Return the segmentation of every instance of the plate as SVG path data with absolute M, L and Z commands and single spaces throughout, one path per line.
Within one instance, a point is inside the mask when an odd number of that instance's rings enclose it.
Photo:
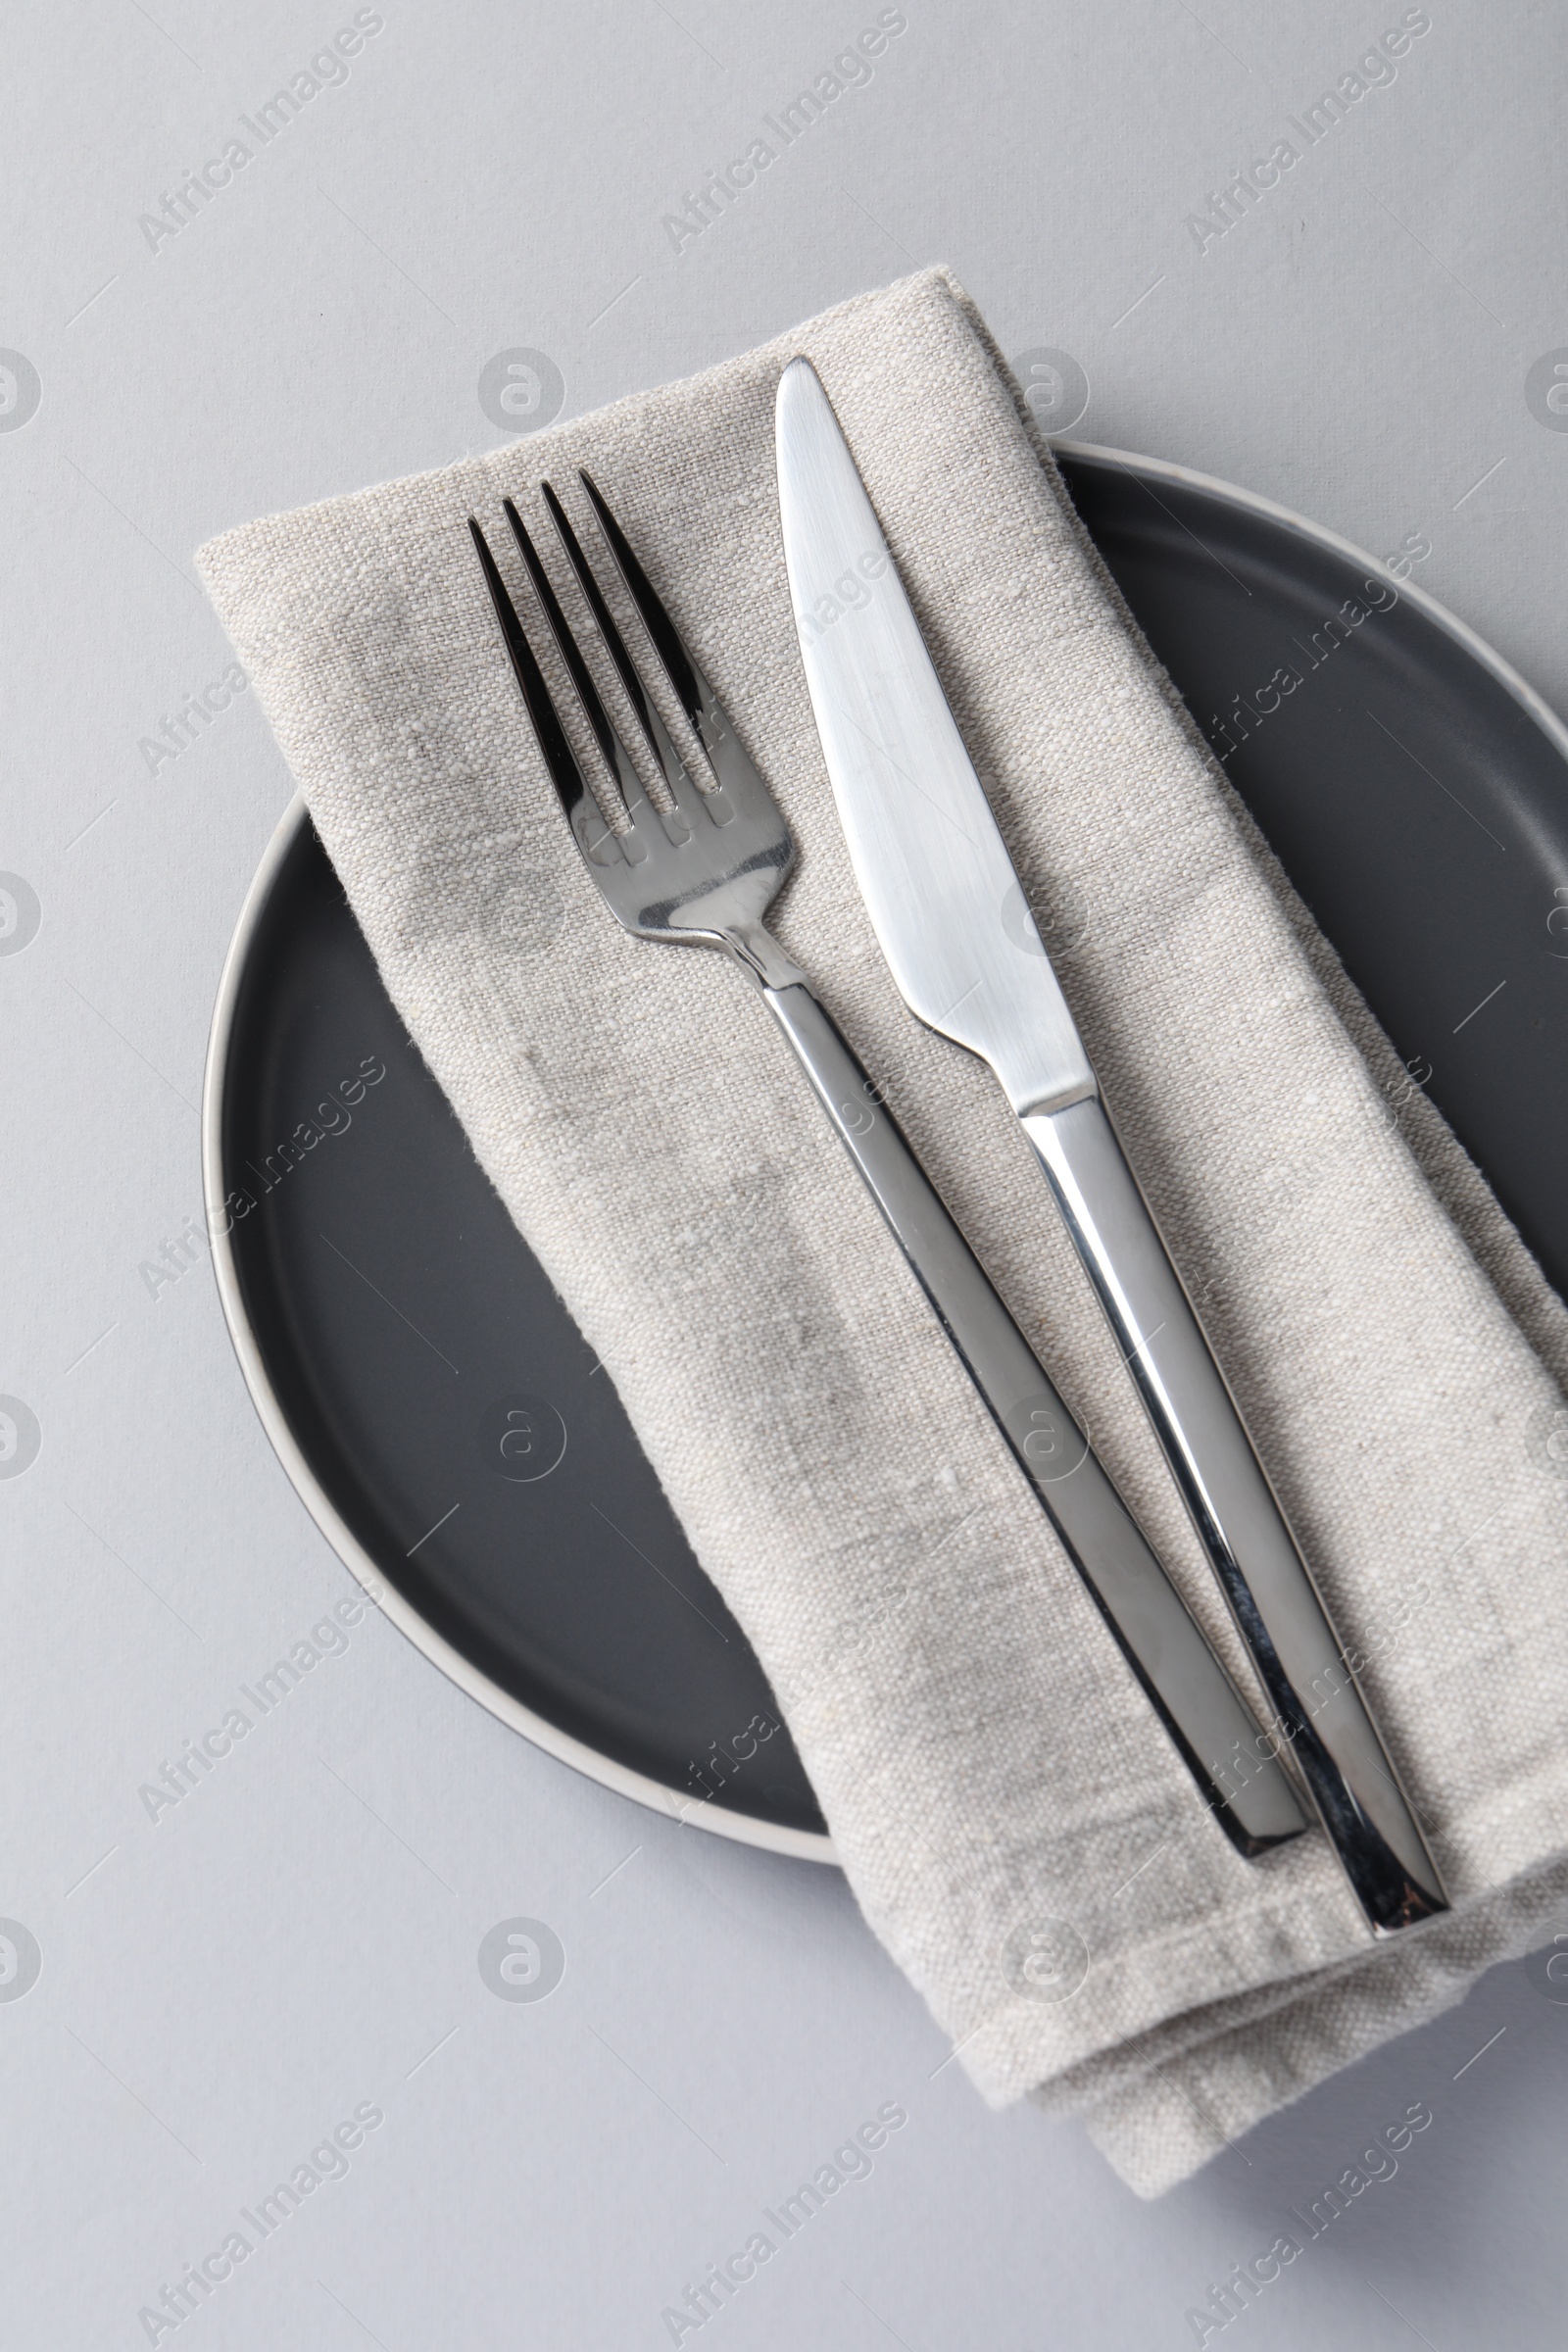
M 223 1307 L 250 1392 L 291 1480 L 336 1551 L 420 1649 L 501 1719 L 600 1782 L 692 1825 L 806 1859 L 833 1859 L 815 1799 L 759 1662 L 693 1554 L 610 1385 L 495 1195 L 394 1010 L 301 802 L 286 813 L 250 891 L 225 965 L 210 1047 L 203 1111 L 207 1200 L 248 1191 L 257 1205 L 213 1246 Z M 1568 733 L 1512 670 L 1413 582 L 1271 503 L 1169 465 L 1070 443 L 1056 450 L 1070 493 L 1127 601 L 1302 896 L 1408 1063 L 1489 1177 L 1559 1291 L 1568 1290 L 1568 1102 L 1561 1039 L 1568 967 Z

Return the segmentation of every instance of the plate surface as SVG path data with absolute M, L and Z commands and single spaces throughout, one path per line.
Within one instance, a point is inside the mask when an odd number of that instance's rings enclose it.
M 209 1201 L 245 1189 L 259 1203 L 214 1250 L 223 1304 L 252 1395 L 289 1474 L 333 1545 L 412 1639 L 494 1713 L 607 1785 L 720 1834 L 811 1858 L 833 1858 L 809 1786 L 755 1655 L 691 1552 L 610 1386 L 472 1157 L 462 1131 L 395 1015 L 324 853 L 298 803 L 281 825 L 240 917 L 215 1018 L 203 1125 Z M 1568 1088 L 1563 1085 L 1563 1001 L 1568 992 L 1568 733 L 1463 625 L 1353 548 L 1259 500 L 1170 466 L 1066 444 L 1058 451 L 1071 494 L 1123 593 L 1295 882 L 1396 1043 L 1482 1166 L 1559 1290 L 1568 1291 Z M 291 1165 L 279 1149 L 306 1122 L 322 1138 Z

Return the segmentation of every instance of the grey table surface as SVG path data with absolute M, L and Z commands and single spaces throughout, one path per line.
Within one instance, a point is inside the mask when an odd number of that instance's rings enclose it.
M 1 1381 L 21 1439 L 0 1467 L 4 1685 L 0 1982 L 7 2342 L 74 2349 L 189 2338 L 212 2347 L 635 2346 L 694 2340 L 662 2315 L 881 2106 L 899 2102 L 907 2125 L 701 2329 L 739 2348 L 1178 2346 L 1202 2335 L 1187 2314 L 1416 2100 L 1434 2126 L 1223 2333 L 1273 2347 L 1558 2343 L 1568 2263 L 1560 2218 L 1568 2026 L 1538 1962 L 1494 1972 L 1463 2007 L 1328 2084 L 1152 2208 L 1125 2193 L 1074 2125 L 985 2109 L 832 1872 L 742 1850 L 640 1810 L 533 1750 L 455 1690 L 372 1610 L 208 1779 L 153 1819 L 139 1790 L 355 1588 L 294 1497 L 243 1390 L 205 1262 L 157 1284 L 142 1271 L 201 1213 L 196 1107 L 215 983 L 244 890 L 292 786 L 251 697 L 172 753 L 167 719 L 231 659 L 191 568 L 192 548 L 224 525 L 423 466 L 702 366 L 922 263 L 951 262 L 1012 355 L 1063 354 L 1033 376 L 1050 424 L 1235 479 L 1409 565 L 1560 709 L 1568 707 L 1558 556 L 1568 466 L 1561 124 L 1566 25 L 1547 5 L 1134 0 L 1118 8 L 910 0 L 877 64 L 700 233 L 677 220 L 691 195 L 882 13 L 874 1 L 650 0 L 204 8 L 198 0 L 92 0 L 9 18 L 0 420 L 5 783 L 0 850 L 15 913 L 0 939 L 6 1253 Z M 1428 27 L 1221 236 L 1209 200 L 1401 23 Z M 476 1962 L 488 1931 L 518 1916 L 547 1922 L 566 1958 L 548 2000 L 497 1999 Z M 239 2218 L 317 2151 L 310 2192 L 265 2234 Z M 208 199 L 165 200 L 211 162 Z M 211 2288 L 164 2295 L 212 2255 Z

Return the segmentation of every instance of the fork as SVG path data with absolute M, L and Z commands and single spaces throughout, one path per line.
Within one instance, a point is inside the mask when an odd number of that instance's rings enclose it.
M 665 683 L 707 760 L 710 779 L 694 777 L 635 662 L 565 509 L 548 481 L 540 489 L 552 524 L 668 796 L 668 809 L 650 799 L 579 647 L 531 536 L 511 497 L 501 503 L 536 599 L 619 804 L 620 824 L 609 823 L 584 774 L 510 590 L 477 518 L 468 517 L 473 543 L 534 734 L 589 876 L 618 922 L 637 938 L 723 950 L 738 963 L 772 1012 L 966 1370 L 1158 1717 L 1234 1845 L 1250 1859 L 1302 1831 L 1307 1819 L 1274 1751 L 1089 1444 L 914 1156 L 881 1096 L 799 968 L 762 923 L 794 861 L 787 822 L 597 486 L 584 471 L 580 485 Z

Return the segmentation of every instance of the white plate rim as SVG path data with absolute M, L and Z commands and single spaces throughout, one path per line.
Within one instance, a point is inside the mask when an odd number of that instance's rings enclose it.
M 1201 492 L 1271 521 L 1284 530 L 1347 561 L 1369 580 L 1388 581 L 1400 601 L 1407 601 L 1451 639 L 1504 688 L 1568 762 L 1568 727 L 1546 702 L 1479 633 L 1414 580 L 1396 578 L 1384 564 L 1350 540 L 1263 496 L 1177 463 L 1146 457 L 1107 446 L 1063 438 L 1048 439 L 1053 456 L 1087 461 Z
M 832 1840 L 823 1833 L 797 1830 L 707 1804 L 612 1759 L 522 1704 L 437 1632 L 392 1585 L 336 1508 L 293 1433 L 246 1311 L 231 1235 L 222 1231 L 222 1107 L 239 995 L 257 934 L 284 860 L 310 820 L 303 796 L 295 795 L 277 825 L 247 892 L 222 968 L 209 1038 L 202 1096 L 202 1172 L 212 1262 L 228 1333 L 252 1402 L 283 1469 L 318 1529 L 387 1620 L 457 1686 L 531 1743 L 591 1780 L 675 1823 L 795 1859 L 837 1865 Z

